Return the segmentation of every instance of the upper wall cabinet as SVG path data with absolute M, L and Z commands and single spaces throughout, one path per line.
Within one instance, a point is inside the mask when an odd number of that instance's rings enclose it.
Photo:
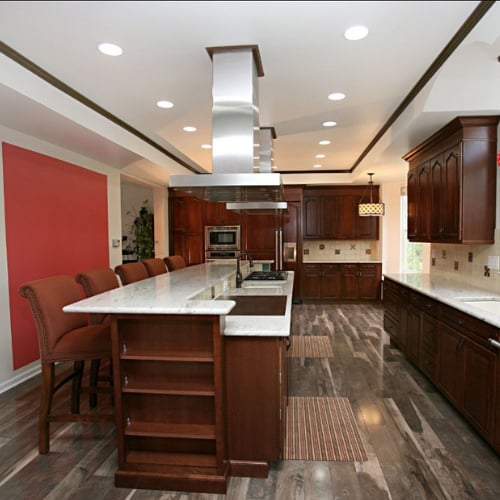
M 496 171 L 497 127 L 500 116 L 482 116 L 480 117 L 458 117 L 403 157 L 409 164 L 407 183 L 408 203 L 408 240 L 415 242 L 457 243 L 494 243 L 496 207 Z
M 321 239 L 354 240 L 364 239 L 375 240 L 379 238 L 379 217 L 359 217 L 357 210 L 362 197 L 366 202 L 369 198 L 369 186 L 334 186 L 320 188 L 312 187 L 305 187 L 303 197 L 303 239 Z M 374 199 L 379 200 L 379 187 L 374 185 L 373 190 Z

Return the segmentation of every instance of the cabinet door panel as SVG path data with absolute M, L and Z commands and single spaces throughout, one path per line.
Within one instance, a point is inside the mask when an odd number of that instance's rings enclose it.
M 320 266 L 310 266 L 304 265 L 303 278 L 303 295 L 305 299 L 321 299 L 321 271 Z
M 360 300 L 376 300 L 380 298 L 380 282 L 381 278 L 378 271 L 380 268 L 374 264 L 358 264 L 358 295 Z
M 360 197 L 355 195 L 344 195 L 338 197 L 338 226 L 337 237 L 340 239 L 354 239 L 357 237 L 356 230 L 358 216 L 357 213 L 357 206 L 359 203 Z
M 341 270 L 341 295 L 342 299 L 352 300 L 358 298 L 358 269 L 356 264 L 343 264 Z
M 459 399 L 459 380 L 460 372 L 459 353 L 458 348 L 460 336 L 457 332 L 446 325 L 440 322 L 438 328 L 439 347 L 438 350 L 439 357 L 438 366 L 438 376 L 437 381 L 438 385 L 453 404 L 458 405 Z
M 493 406 L 494 398 L 495 365 L 496 359 L 495 354 L 472 341 L 464 337 L 462 350 L 463 362 L 464 389 L 463 404 L 463 412 L 482 433 L 488 438 L 492 436 L 494 412 L 495 410 Z
M 441 195 L 443 200 L 444 218 L 444 239 L 458 242 L 460 236 L 459 231 L 461 207 L 460 196 L 461 163 L 460 154 L 460 147 L 457 145 L 444 153 L 444 174 L 441 179 L 444 183 Z
M 338 208 L 338 198 L 334 196 L 324 196 L 321 200 L 322 204 L 321 209 L 321 225 L 320 223 L 322 237 L 327 238 L 336 238 L 338 235 L 338 228 L 339 224 L 338 221 L 339 217 Z
M 321 280 L 321 294 L 322 298 L 329 299 L 340 299 L 340 270 L 338 266 L 332 265 L 323 265 Z
M 275 243 L 276 231 L 279 226 L 279 220 L 277 215 L 273 214 L 244 214 L 244 225 L 242 250 L 250 253 L 253 257 L 257 258 L 257 254 L 273 257 L 275 252 Z
M 314 197 L 305 197 L 303 203 L 304 211 L 303 216 L 304 238 L 321 238 L 321 197 Z
M 407 229 L 408 239 L 411 241 L 418 241 L 418 178 L 416 168 L 408 173 L 407 180 Z

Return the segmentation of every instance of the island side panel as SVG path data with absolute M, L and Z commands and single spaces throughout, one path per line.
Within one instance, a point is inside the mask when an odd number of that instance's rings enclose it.
M 227 434 L 228 456 L 232 475 L 267 477 L 268 471 L 268 462 L 281 459 L 284 440 L 284 428 L 286 416 L 286 377 L 285 346 L 287 337 L 263 337 L 235 336 L 224 338 L 225 360 L 226 372 Z

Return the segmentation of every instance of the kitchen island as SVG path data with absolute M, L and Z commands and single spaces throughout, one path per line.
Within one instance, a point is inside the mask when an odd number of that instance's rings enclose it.
M 235 269 L 233 265 L 210 263 L 190 267 L 151 278 L 106 292 L 65 307 L 65 312 L 105 313 L 111 315 L 112 353 L 116 420 L 118 441 L 118 470 L 115 476 L 115 485 L 124 487 L 225 493 L 230 475 L 267 477 L 268 462 L 282 458 L 286 412 L 286 373 L 285 352 L 290 332 L 293 278 L 293 272 L 288 272 L 284 282 L 244 282 L 242 288 L 235 288 Z M 252 270 L 245 264 L 241 269 L 244 277 Z

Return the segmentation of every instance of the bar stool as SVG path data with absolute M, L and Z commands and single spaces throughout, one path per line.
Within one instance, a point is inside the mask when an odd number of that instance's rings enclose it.
M 149 275 L 146 268 L 142 262 L 133 262 L 119 265 L 114 268 L 114 272 L 119 276 L 123 286 L 124 285 L 140 281 L 149 277 Z
M 120 285 L 116 274 L 111 268 L 105 267 L 84 271 L 76 275 L 76 282 L 82 286 L 86 297 L 90 297 L 119 287 Z M 99 381 L 107 381 L 112 383 L 112 366 L 110 362 L 110 375 L 99 377 L 100 363 L 100 359 L 91 360 L 90 383 L 92 387 L 97 386 Z M 90 314 L 90 320 L 92 324 L 110 324 L 110 314 Z M 97 407 L 97 393 L 91 393 L 89 399 L 91 408 Z
M 112 392 L 109 388 L 82 387 L 82 379 L 85 360 L 110 359 L 111 353 L 110 326 L 96 324 L 88 325 L 86 314 L 66 313 L 61 308 L 82 299 L 81 292 L 73 277 L 62 275 L 23 283 L 19 290 L 20 295 L 27 299 L 35 322 L 38 339 L 42 372 L 41 383 L 41 398 L 39 416 L 39 454 L 49 453 L 49 422 L 60 421 L 77 421 L 81 422 L 114 421 L 113 414 L 80 414 L 80 394 L 86 392 Z M 52 414 L 52 403 L 54 394 L 69 381 L 72 381 L 71 402 L 71 412 Z M 73 362 L 74 371 L 55 386 L 55 362 Z
M 168 256 L 163 259 L 169 271 L 172 271 L 187 267 L 186 266 L 186 263 L 183 257 L 179 255 L 171 255 L 173 256 Z
M 167 273 L 166 263 L 160 258 L 152 258 L 150 259 L 146 259 L 142 261 L 142 262 L 146 268 L 149 275 L 151 277 Z

